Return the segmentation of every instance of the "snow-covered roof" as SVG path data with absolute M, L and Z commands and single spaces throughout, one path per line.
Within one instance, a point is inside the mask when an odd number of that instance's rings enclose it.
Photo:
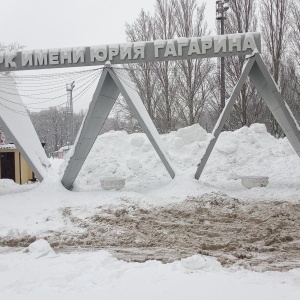
M 59 149 L 58 152 L 61 152 L 65 150 L 69 150 L 71 147 L 71 145 L 66 145 L 68 146 L 64 146 Z
M 0 149 L 16 149 L 16 146 L 13 144 L 3 144 L 5 145 L 0 145 Z

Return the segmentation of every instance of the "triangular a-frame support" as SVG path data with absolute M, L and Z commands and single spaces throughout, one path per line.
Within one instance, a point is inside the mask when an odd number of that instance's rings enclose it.
M 25 107 L 18 92 L 18 90 L 14 78 L 11 76 L 1 76 L 0 84 L 1 88 L 0 93 L 0 126 L 4 129 L 4 133 L 10 136 L 15 145 L 30 167 L 39 181 L 43 180 L 47 174 L 47 169 L 50 165 L 49 161 L 39 139 Z
M 278 88 L 272 77 L 266 67 L 259 53 L 256 53 L 247 59 L 240 78 L 233 90 L 233 92 L 222 112 L 216 124 L 212 133 L 213 137 L 210 141 L 208 146 L 198 166 L 195 176 L 196 179 L 199 179 L 202 172 L 214 147 L 221 132 L 237 98 L 248 76 L 254 84 L 276 120 L 286 135 L 291 144 L 300 158 L 300 129 L 292 113 L 287 104 L 282 97 Z
M 135 85 L 126 79 L 126 82 L 118 77 L 114 70 L 110 66 L 106 66 L 103 70 L 91 102 L 89 108 L 75 142 L 73 148 L 74 153 L 70 158 L 62 179 L 62 183 L 67 189 L 71 189 L 74 182 L 78 174 L 105 122 L 114 104 L 120 93 L 121 93 L 125 100 L 137 119 L 143 130 L 146 134 L 160 158 L 171 177 L 174 178 L 175 174 L 174 170 L 168 158 L 165 154 L 162 147 L 160 137 L 137 92 L 131 87 Z

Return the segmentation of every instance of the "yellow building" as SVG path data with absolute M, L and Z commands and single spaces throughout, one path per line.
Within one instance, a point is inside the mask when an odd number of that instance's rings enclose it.
M 35 179 L 34 173 L 20 153 L 13 144 L 8 144 L 6 145 L 0 145 L 0 179 L 10 179 L 14 180 L 17 184 L 24 184 L 30 181 L 34 181 Z

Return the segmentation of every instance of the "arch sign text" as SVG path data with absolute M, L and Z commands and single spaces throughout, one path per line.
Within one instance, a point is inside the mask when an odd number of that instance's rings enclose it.
M 112 65 L 117 64 L 139 63 L 146 62 L 203 58 L 226 56 L 246 55 L 251 53 L 255 50 L 261 51 L 261 41 L 259 32 L 242 34 L 185 38 L 180 38 L 172 40 L 161 40 L 120 44 L 55 49 L 4 52 L 0 52 L 0 71 L 10 71 L 40 69 L 74 67 L 84 66 L 103 65 L 109 60 Z

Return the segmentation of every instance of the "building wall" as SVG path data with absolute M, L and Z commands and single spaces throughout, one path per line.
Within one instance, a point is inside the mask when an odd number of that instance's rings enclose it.
M 23 157 L 19 152 L 20 161 L 21 173 L 21 184 L 28 183 L 28 181 L 33 179 L 35 178 L 34 174 L 32 170 Z
M 27 163 L 20 153 L 17 149 L 0 149 L 0 153 L 4 153 L 11 152 L 15 153 L 15 182 L 19 184 L 23 184 L 28 183 L 29 180 L 33 179 L 33 174 L 32 170 Z M 0 164 L 0 179 L 1 177 L 1 162 Z M 1 161 L 1 156 L 0 159 Z

